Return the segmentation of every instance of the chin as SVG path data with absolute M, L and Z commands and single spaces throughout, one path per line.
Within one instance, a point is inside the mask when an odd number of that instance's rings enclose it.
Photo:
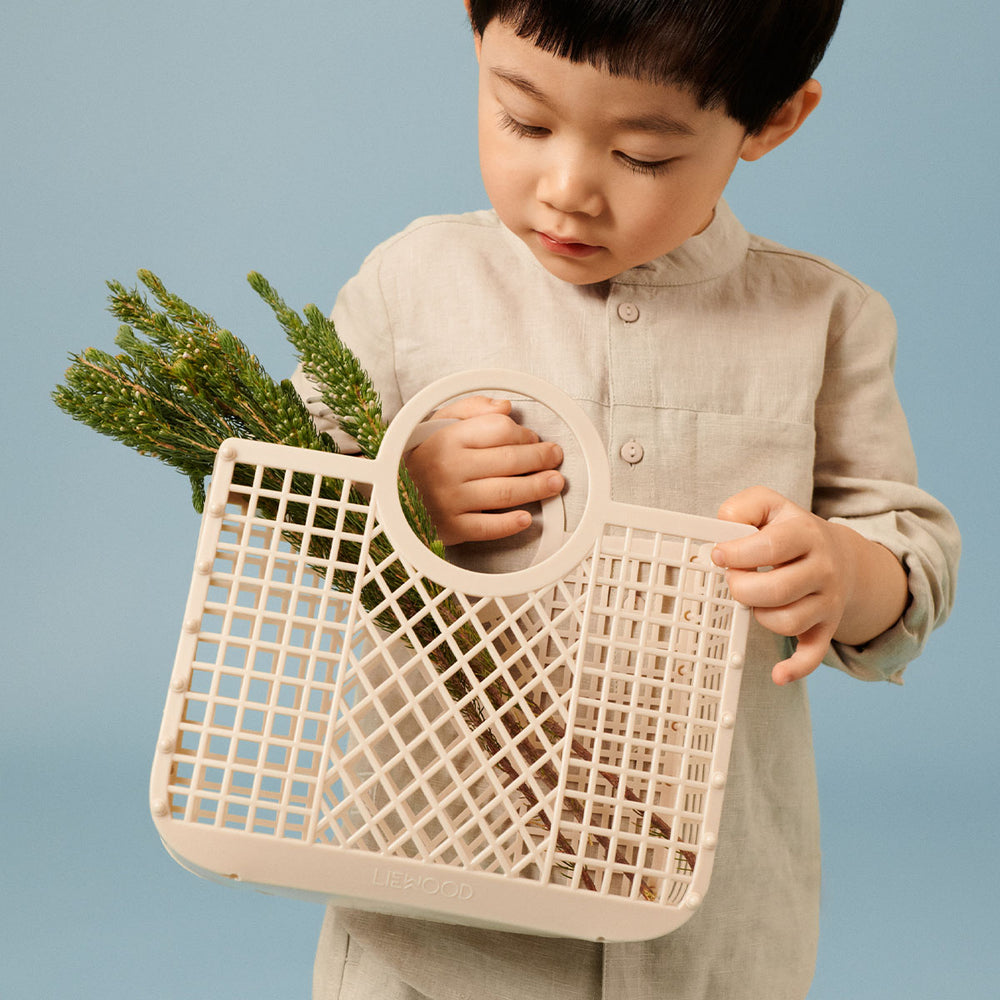
M 604 266 L 596 265 L 590 261 L 576 261 L 535 251 L 534 256 L 541 266 L 553 276 L 568 283 L 580 286 L 597 284 L 609 280 L 621 271 L 613 268 L 605 262 Z

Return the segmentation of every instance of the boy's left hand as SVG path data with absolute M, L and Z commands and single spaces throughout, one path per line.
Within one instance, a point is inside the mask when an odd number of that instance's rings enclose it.
M 715 546 L 712 560 L 727 569 L 727 581 L 734 598 L 753 608 L 757 622 L 776 634 L 798 638 L 794 655 L 776 665 L 771 676 L 777 685 L 806 677 L 820 664 L 833 638 L 852 645 L 866 643 L 894 624 L 904 609 L 907 592 L 905 571 L 889 550 L 841 524 L 831 523 L 764 487 L 754 487 L 729 498 L 718 511 L 719 519 L 754 525 L 760 529 L 756 534 Z

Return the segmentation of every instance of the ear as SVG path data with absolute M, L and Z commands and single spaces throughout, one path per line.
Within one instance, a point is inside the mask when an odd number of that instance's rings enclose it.
M 792 136 L 805 121 L 819 103 L 822 95 L 822 87 L 816 79 L 810 79 L 783 105 L 779 108 L 759 133 L 746 137 L 740 154 L 742 159 L 749 161 L 757 160 Z

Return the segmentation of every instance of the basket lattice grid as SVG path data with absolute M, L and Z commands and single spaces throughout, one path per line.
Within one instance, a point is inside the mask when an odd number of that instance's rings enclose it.
M 747 615 L 706 555 L 714 541 L 744 533 L 738 526 L 611 503 L 590 504 L 581 527 L 557 554 L 522 574 L 469 574 L 435 558 L 400 527 L 395 489 L 396 453 L 383 463 L 234 440 L 223 447 L 213 477 L 152 780 L 153 813 L 165 843 L 182 863 L 204 875 L 383 910 L 590 938 L 642 938 L 664 933 L 681 923 L 700 901 L 710 876 L 734 719 Z

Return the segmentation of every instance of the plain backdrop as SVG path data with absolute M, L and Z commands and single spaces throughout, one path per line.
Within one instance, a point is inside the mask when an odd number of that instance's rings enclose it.
M 48 399 L 72 352 L 93 345 L 110 349 L 116 326 L 105 310 L 105 279 L 129 281 L 142 266 L 245 338 L 276 376 L 290 371 L 294 355 L 243 277 L 257 268 L 297 307 L 312 301 L 326 309 L 370 248 L 420 214 L 484 207 L 475 146 L 475 66 L 460 0 L 262 3 L 38 0 L 4 6 L 0 18 L 0 311 L 3 325 L 3 683 L 0 695 L 0 996 L 7 998 L 306 998 L 320 908 L 202 882 L 168 859 L 148 818 L 146 785 L 199 525 L 183 478 L 68 419 Z M 727 196 L 748 229 L 835 260 L 889 296 L 901 324 L 898 381 L 920 459 L 922 484 L 952 507 L 964 531 L 965 550 L 957 609 L 899 688 L 858 683 L 824 668 L 811 682 L 824 826 L 822 938 L 812 1000 L 971 1000 L 998 996 L 997 724 L 998 704 L 995 501 L 997 493 L 997 77 L 998 9 L 994 1 L 849 0 L 839 32 L 819 74 L 827 90 L 821 108 L 796 139 L 759 163 L 740 167 Z

